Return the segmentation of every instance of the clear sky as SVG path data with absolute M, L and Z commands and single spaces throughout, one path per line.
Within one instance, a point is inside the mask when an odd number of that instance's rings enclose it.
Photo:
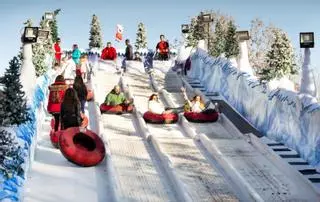
M 275 25 L 287 31 L 294 45 L 298 50 L 299 32 L 304 31 L 311 31 L 315 32 L 315 44 L 316 48 L 312 50 L 312 65 L 320 69 L 320 49 L 318 44 L 320 32 L 320 0 L 314 0 L 215 0 L 197 0 L 193 1 L 185 0 L 164 0 L 160 1 L 146 0 L 124 0 L 120 1 L 110 0 L 30 0 L 0 0 L 0 24 L 2 31 L 0 35 L 0 74 L 8 67 L 8 63 L 11 58 L 16 55 L 20 48 L 19 34 L 24 22 L 29 18 L 38 24 L 42 15 L 46 11 L 52 11 L 58 8 L 62 8 L 62 12 L 58 15 L 58 21 L 59 31 L 62 41 L 62 47 L 71 48 L 73 43 L 78 43 L 81 48 L 87 48 L 88 44 L 89 32 L 92 15 L 96 14 L 99 18 L 102 28 L 104 46 L 107 41 L 112 41 L 116 47 L 120 48 L 125 47 L 123 43 L 115 42 L 114 37 L 117 23 L 124 25 L 124 37 L 131 39 L 134 43 L 138 23 L 142 22 L 146 25 L 149 48 L 155 46 L 161 34 L 165 34 L 167 39 L 171 40 L 175 37 L 180 37 L 180 24 L 190 23 L 190 17 L 197 15 L 202 9 L 210 9 L 219 10 L 234 17 L 238 25 L 241 30 L 249 29 L 251 19 L 258 17 L 267 23 L 271 22 Z

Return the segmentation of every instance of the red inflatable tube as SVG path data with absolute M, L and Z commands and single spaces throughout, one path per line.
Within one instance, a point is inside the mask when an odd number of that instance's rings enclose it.
M 92 90 L 88 90 L 87 99 L 87 101 L 92 101 L 94 96 L 93 91 Z
M 67 158 L 70 162 L 76 163 L 74 164 L 85 167 L 94 166 L 100 163 L 104 159 L 105 155 L 105 147 L 103 142 L 99 136 L 93 132 L 89 130 L 83 129 L 83 132 L 80 127 L 74 127 L 64 130 L 60 136 L 59 140 L 59 144 L 60 150 L 66 159 Z
M 59 148 L 58 147 L 59 136 L 63 133 L 63 130 L 60 130 L 60 124 L 59 126 L 59 130 L 55 132 L 54 129 L 55 120 L 53 119 L 51 119 L 51 128 L 52 128 L 50 132 L 50 139 L 52 144 L 55 148 Z M 82 115 L 82 119 L 83 119 L 81 126 L 82 127 L 87 127 L 89 122 L 88 117 L 86 115 Z
M 218 112 L 208 113 L 210 114 L 201 113 L 189 112 L 185 112 L 184 115 L 188 121 L 193 122 L 203 123 L 210 122 L 216 122 L 218 120 L 219 114 Z
M 55 148 L 59 148 L 59 143 L 58 145 L 60 135 L 64 132 L 61 130 L 54 132 L 56 131 L 52 130 L 50 132 L 50 139 L 52 144 Z
M 178 117 L 179 118 L 177 113 L 161 114 L 155 114 L 151 112 L 147 111 L 149 112 L 145 112 L 143 116 L 144 120 L 148 123 L 158 124 L 162 124 L 166 123 L 167 124 L 176 123 L 178 121 Z
M 133 105 L 126 106 L 124 105 L 120 105 L 112 106 L 104 104 L 102 104 L 101 103 L 100 108 L 101 113 L 108 113 L 112 114 L 125 113 L 132 113 L 133 109 Z

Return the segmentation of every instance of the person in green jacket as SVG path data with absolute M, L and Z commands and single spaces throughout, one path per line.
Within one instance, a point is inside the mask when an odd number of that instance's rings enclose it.
M 80 63 L 81 52 L 80 51 L 77 44 L 75 44 L 73 45 L 72 58 L 76 65 Z
M 120 105 L 128 105 L 130 104 L 130 100 L 127 100 L 125 96 L 120 90 L 120 86 L 119 85 L 115 85 L 111 92 L 107 94 L 104 104 L 113 106 Z

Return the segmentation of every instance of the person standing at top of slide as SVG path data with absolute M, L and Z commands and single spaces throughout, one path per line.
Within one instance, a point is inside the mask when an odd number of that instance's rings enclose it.
M 77 44 L 75 44 L 73 45 L 72 58 L 76 65 L 80 63 L 81 52 L 80 51 Z
M 107 47 L 106 47 L 102 50 L 101 59 L 104 60 L 116 60 L 117 56 L 117 53 L 115 48 L 113 47 L 112 46 L 111 42 L 107 42 Z
M 61 58 L 62 54 L 60 45 L 61 41 L 60 38 L 57 38 L 57 40 L 55 44 L 54 43 L 55 57 L 56 62 L 60 67 L 61 63 Z
M 160 36 L 160 42 L 157 44 L 156 49 L 156 50 L 159 54 L 159 59 L 162 60 L 168 60 L 169 58 L 169 44 L 166 40 L 165 42 L 165 37 L 162 33 Z
M 123 59 L 122 63 L 122 67 L 124 72 L 126 72 L 126 61 L 129 60 L 133 60 L 133 49 L 131 45 L 130 46 L 130 41 L 131 40 L 127 39 L 125 41 L 126 46 L 125 55 L 124 61 Z

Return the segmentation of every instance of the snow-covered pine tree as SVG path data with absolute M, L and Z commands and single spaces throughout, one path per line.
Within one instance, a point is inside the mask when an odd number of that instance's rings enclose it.
M 23 149 L 18 145 L 13 136 L 11 133 L 5 130 L 1 129 L 0 132 L 0 172 L 4 177 L 8 179 L 16 175 L 22 176 L 24 172 L 22 165 L 24 162 L 23 156 L 24 157 Z
M 265 58 L 268 51 L 269 51 L 274 40 L 273 30 L 276 28 L 272 25 L 265 26 L 264 22 L 257 18 L 251 21 L 250 32 L 250 38 L 248 42 L 249 56 L 249 60 L 251 65 L 255 70 L 257 72 L 262 71 L 260 70 L 264 68 L 267 66 Z
M 260 76 L 260 80 L 262 80 L 269 81 L 276 78 L 282 78 L 283 76 L 297 73 L 297 69 L 296 68 L 294 51 L 290 41 L 286 33 L 279 29 L 274 29 L 273 34 L 274 32 L 274 41 L 269 52 L 267 53 L 266 58 L 266 62 L 267 66 L 261 70 L 259 74 Z
M 138 25 L 137 35 L 135 45 L 136 50 L 139 51 L 140 49 L 147 48 L 147 41 L 146 30 L 144 24 L 140 22 Z
M 227 35 L 226 33 L 225 51 L 225 55 L 227 58 L 236 57 L 238 56 L 240 52 L 239 43 L 237 39 L 236 32 L 236 27 L 233 21 L 229 21 L 228 26 Z
M 221 54 L 225 52 L 225 48 L 226 42 L 225 37 L 225 33 L 224 33 L 222 25 L 220 21 L 217 21 L 215 27 L 214 37 L 213 40 L 211 48 L 210 46 L 209 54 L 215 57 L 219 57 Z
M 92 17 L 91 27 L 90 31 L 89 44 L 89 48 L 102 48 L 103 44 L 102 41 L 102 37 L 100 23 L 97 16 L 94 14 Z
M 204 25 L 199 21 L 197 17 L 195 17 L 191 19 L 191 23 L 190 25 L 189 32 L 186 39 L 187 43 L 186 47 L 197 47 L 197 45 L 200 39 L 201 40 L 205 38 L 204 27 Z
M 61 10 L 62 9 L 57 9 L 54 11 L 53 20 L 50 24 L 51 35 L 53 43 L 54 42 L 56 42 L 59 35 L 58 32 L 57 18 L 55 17 L 58 15 Z
M 22 90 L 22 86 L 20 80 L 20 71 L 21 65 L 17 57 L 13 57 L 13 58 L 9 63 L 9 68 L 7 68 L 4 75 L 1 80 L 1 84 L 4 86 L 3 95 L 0 101 L 0 125 L 3 126 L 19 125 L 31 120 L 28 112 L 27 103 L 25 98 L 25 94 Z

